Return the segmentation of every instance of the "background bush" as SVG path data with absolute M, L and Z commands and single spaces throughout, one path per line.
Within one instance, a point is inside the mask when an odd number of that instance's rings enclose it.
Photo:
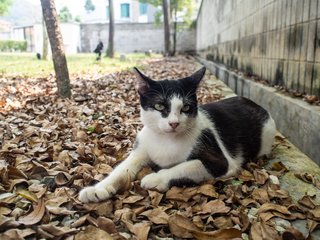
M 0 51 L 4 52 L 5 51 L 18 51 L 22 52 L 27 50 L 27 43 L 26 41 L 22 41 L 6 40 L 0 40 Z

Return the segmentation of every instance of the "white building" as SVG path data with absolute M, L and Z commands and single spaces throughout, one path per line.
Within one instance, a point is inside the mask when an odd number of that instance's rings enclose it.
M 0 40 L 6 40 L 10 39 L 11 35 L 11 31 L 12 25 L 10 22 L 4 20 L 0 20 Z
M 27 40 L 27 51 L 39 53 L 42 53 L 43 41 L 43 25 L 40 23 L 36 23 L 32 26 L 14 27 L 12 30 L 11 39 L 18 40 L 22 40 L 20 41 Z M 65 52 L 69 54 L 73 54 L 80 51 L 80 25 L 77 23 L 60 23 L 60 28 L 63 40 Z M 48 51 L 51 52 L 50 44 L 49 46 Z
M 152 5 L 142 3 L 138 0 L 114 0 L 114 13 L 115 23 L 150 23 L 154 22 L 154 14 L 159 10 Z M 33 21 L 33 23 L 26 22 L 26 25 L 21 26 L 19 19 L 13 11 L 13 14 L 18 24 L 12 26 L 11 31 L 3 32 L 5 31 L 0 31 L 0 38 L 4 39 L 19 40 L 27 40 L 27 51 L 42 53 L 43 37 L 43 31 L 41 21 Z M 84 6 L 84 1 L 79 1 L 78 5 L 76 4 L 78 0 L 69 1 L 67 5 L 66 0 L 57 0 L 56 3 L 58 12 L 64 6 L 70 6 L 71 11 L 74 8 L 73 17 L 77 16 L 74 12 L 79 13 L 80 18 L 82 23 L 105 23 L 109 22 L 109 0 L 92 0 L 96 10 L 90 12 L 86 12 Z M 60 27 L 63 39 L 66 54 L 81 52 L 80 27 L 79 23 L 60 23 Z M 15 0 L 13 6 L 15 8 L 19 7 L 20 0 Z M 0 27 L 5 25 L 3 22 Z M 26 0 L 21 0 L 21 2 L 25 2 Z M 24 6 L 28 6 L 27 2 Z M 40 8 L 38 13 L 41 13 Z
M 114 0 L 113 2 L 115 23 L 129 23 L 127 22 L 143 23 L 154 22 L 154 14 L 159 10 L 152 5 L 139 2 L 139 0 Z M 102 0 L 97 0 L 92 2 L 95 6 L 95 10 L 89 13 L 85 13 L 81 16 L 82 22 L 86 23 L 107 22 L 109 21 L 109 0 L 100 1 Z

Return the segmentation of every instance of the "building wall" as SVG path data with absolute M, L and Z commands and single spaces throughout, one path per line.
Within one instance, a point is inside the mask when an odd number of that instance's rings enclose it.
M 250 75 L 255 75 L 276 85 L 280 85 L 291 90 L 303 92 L 320 96 L 320 0 L 203 0 L 197 19 L 197 40 L 196 47 L 199 54 L 203 57 L 216 62 L 225 64 L 228 68 L 238 69 Z
M 80 25 L 77 23 L 62 23 L 60 25 L 59 24 L 62 36 L 64 45 L 64 49 L 67 54 L 71 54 L 78 53 L 80 50 Z M 39 23 L 33 25 L 33 33 L 34 45 L 32 50 L 31 51 L 33 52 L 42 53 L 43 43 L 43 25 Z M 48 46 L 48 50 L 51 54 L 51 52 L 50 42 Z
M 121 23 L 115 25 L 115 35 L 114 42 L 115 51 L 121 53 L 128 53 L 138 51 L 143 51 L 152 50 L 156 52 L 161 52 L 164 48 L 164 39 L 163 26 L 150 23 Z M 102 41 L 106 49 L 108 41 L 108 35 L 109 31 L 108 24 L 81 24 L 81 52 L 92 52 L 100 40 Z M 195 47 L 195 29 L 191 30 L 180 30 L 177 36 L 177 51 L 194 51 Z
M 147 13 L 142 15 L 140 13 L 140 4 L 138 0 L 117 0 L 113 2 L 114 6 L 114 19 L 116 23 L 137 22 L 143 23 L 148 22 L 154 22 L 154 14 L 157 10 L 157 8 L 150 4 L 148 4 L 147 9 Z M 93 2 L 95 6 L 95 10 L 89 13 L 85 13 L 81 17 L 82 21 L 88 23 L 95 23 L 108 22 L 109 18 L 107 12 L 107 6 L 109 5 L 109 1 L 105 0 L 104 1 L 98 0 Z M 121 17 L 121 4 L 125 3 L 129 4 L 130 10 L 130 18 L 125 18 Z

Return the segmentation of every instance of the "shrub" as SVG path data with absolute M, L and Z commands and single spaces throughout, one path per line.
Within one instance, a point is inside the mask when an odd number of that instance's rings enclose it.
M 21 51 L 19 52 L 26 51 L 27 49 L 27 41 L 23 41 L 5 40 L 0 40 L 0 51 Z

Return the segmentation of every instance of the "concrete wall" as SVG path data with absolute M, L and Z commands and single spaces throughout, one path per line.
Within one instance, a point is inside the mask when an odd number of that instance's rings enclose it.
M 114 43 L 116 52 L 125 53 L 137 51 L 143 51 L 152 50 L 158 52 L 164 51 L 164 34 L 162 25 L 156 25 L 152 23 L 136 23 L 120 24 L 115 24 L 115 36 Z M 109 26 L 106 22 L 102 24 L 81 24 L 81 52 L 92 52 L 100 40 L 102 41 L 106 49 L 108 41 Z M 195 43 L 196 33 L 195 28 L 191 30 L 180 30 L 177 36 L 177 51 L 190 51 L 195 50 Z
M 155 21 L 154 14 L 158 11 L 157 7 L 150 4 L 147 5 L 147 13 L 142 15 L 140 13 L 140 2 L 136 0 L 117 0 L 113 2 L 114 12 L 114 19 L 115 23 L 140 22 L 138 23 L 153 22 Z M 84 11 L 80 14 L 80 18 L 87 23 L 94 23 L 109 22 L 109 15 L 107 12 L 107 8 L 109 5 L 109 0 L 94 0 L 92 1 L 95 6 L 95 10 L 88 13 Z M 130 12 L 130 18 L 125 18 L 121 17 L 121 4 L 125 3 L 129 4 Z M 65 6 L 65 0 L 61 0 L 60 6 Z
M 74 54 L 79 52 L 80 48 L 80 25 L 77 23 L 61 23 L 60 25 L 60 29 L 62 36 L 64 45 L 64 49 L 67 54 Z M 43 41 L 43 26 L 41 23 L 37 23 L 33 25 L 33 43 L 34 45 L 32 51 L 34 52 L 41 53 L 42 55 Z M 51 49 L 49 41 L 48 43 L 48 49 L 50 55 L 51 53 Z
M 203 57 L 216 62 L 225 64 L 228 68 L 238 69 L 250 75 L 255 75 L 276 85 L 280 85 L 290 89 L 320 96 L 320 0 L 203 0 L 197 19 L 197 42 L 196 47 L 199 54 Z

